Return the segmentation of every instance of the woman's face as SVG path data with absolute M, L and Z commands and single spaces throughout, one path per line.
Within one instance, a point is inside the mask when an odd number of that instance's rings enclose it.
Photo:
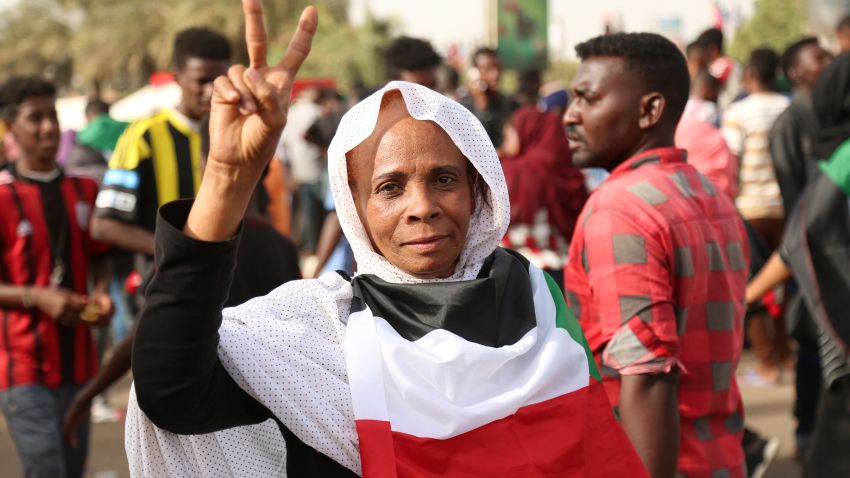
M 433 122 L 416 120 L 410 117 L 400 100 L 390 98 L 387 108 L 382 107 L 375 133 L 349 154 L 348 169 L 351 189 L 358 214 L 375 250 L 400 269 L 418 278 L 443 278 L 452 275 L 464 245 L 473 208 L 473 188 L 469 162 L 442 129 Z

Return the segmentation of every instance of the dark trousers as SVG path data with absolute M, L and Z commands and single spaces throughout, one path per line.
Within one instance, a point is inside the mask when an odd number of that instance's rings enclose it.
M 846 376 L 834 383 L 830 389 L 825 389 L 821 395 L 820 405 L 817 422 L 815 429 L 804 464 L 804 478 L 843 478 L 850 477 L 850 376 Z
M 792 356 L 792 350 L 784 319 L 773 319 L 764 309 L 748 315 L 746 323 L 746 337 L 763 371 L 767 369 L 775 369 L 786 364 Z M 762 268 L 775 248 L 782 231 L 782 220 L 776 219 L 754 219 L 745 222 L 751 250 L 750 277 L 754 277 Z
M 312 254 L 316 249 L 324 212 L 322 205 L 323 201 L 322 186 L 320 182 L 315 184 L 302 184 L 298 186 L 297 192 L 294 198 L 293 206 L 296 242 L 302 251 Z
M 68 385 L 53 389 L 34 384 L 14 387 L 8 390 L 0 392 L 0 406 L 6 418 L 7 424 L 20 458 L 24 476 L 31 478 L 77 478 L 83 476 L 88 448 L 89 421 L 85 420 L 76 431 L 78 445 L 73 449 L 64 438 L 62 431 L 62 421 L 64 414 L 73 398 L 81 387 Z
M 822 387 L 822 374 L 819 354 L 802 346 L 798 350 L 796 361 L 796 370 L 795 383 L 796 397 L 794 405 L 794 414 L 798 422 L 795 434 L 797 449 L 805 449 L 810 442 L 811 436 L 815 429 L 818 404 Z

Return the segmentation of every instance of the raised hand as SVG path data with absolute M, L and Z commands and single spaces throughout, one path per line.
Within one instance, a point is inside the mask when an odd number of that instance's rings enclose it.
M 263 21 L 263 12 L 260 0 L 242 0 L 245 19 L 246 40 L 250 61 L 249 68 L 239 64 L 230 68 L 226 77 L 219 77 L 214 84 L 210 121 L 210 149 L 203 181 L 184 231 L 195 238 L 210 241 L 225 239 L 234 233 L 262 171 L 273 155 L 285 123 L 292 85 L 297 72 L 309 53 L 313 37 L 318 25 L 318 14 L 314 7 L 305 8 L 284 57 L 278 64 L 271 66 L 266 63 L 267 37 Z
M 215 81 L 210 121 L 211 141 L 208 163 L 215 163 L 261 171 L 272 156 L 286 119 L 286 113 L 293 81 L 299 68 L 308 55 L 317 26 L 318 19 L 316 9 L 308 6 L 304 11 L 284 57 L 277 65 L 270 66 L 266 64 L 267 37 L 263 21 L 263 12 L 260 0 L 243 0 L 247 48 L 251 66 L 235 65 L 230 68 L 226 77 L 220 77 Z

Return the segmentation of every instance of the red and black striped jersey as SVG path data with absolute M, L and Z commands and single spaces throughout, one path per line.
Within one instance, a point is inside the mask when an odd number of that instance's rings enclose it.
M 0 308 L 0 391 L 15 386 L 38 383 L 54 388 L 66 383 L 81 384 L 93 377 L 98 369 L 97 356 L 89 328 L 84 326 L 64 327 L 36 308 Z M 0 281 L 8 284 L 48 287 L 53 266 L 53 255 L 42 186 L 14 176 L 14 167 L 0 173 L 0 240 L 3 249 L 0 259 Z M 89 223 L 97 192 L 96 182 L 86 178 L 69 177 L 61 175 L 50 183 L 60 191 L 64 206 L 61 212 L 66 220 L 62 221 L 67 229 L 68 261 L 64 285 L 80 294 L 86 294 L 90 259 L 106 251 L 107 246 L 92 240 L 89 234 Z

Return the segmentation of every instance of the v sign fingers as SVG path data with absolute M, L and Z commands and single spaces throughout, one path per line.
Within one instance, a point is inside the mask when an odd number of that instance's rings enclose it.
M 261 0 L 243 0 L 242 2 L 245 19 L 245 32 L 246 44 L 250 62 L 250 68 L 259 70 L 266 67 L 267 47 L 267 36 L 264 24 L 263 15 L 263 9 Z
M 263 10 L 260 0 L 242 0 L 250 67 L 233 66 L 227 76 L 216 79 L 210 117 L 210 148 L 203 180 L 184 229 L 190 236 L 207 241 L 224 240 L 235 232 L 263 169 L 273 155 L 285 124 L 292 84 L 300 67 L 310 52 L 311 44 L 318 27 L 318 12 L 312 7 L 305 8 L 282 61 L 271 68 L 266 64 L 267 36 L 263 21 Z
M 313 39 L 318 28 L 318 13 L 314 6 L 307 6 L 302 13 L 296 30 L 292 37 L 282 60 L 272 69 L 267 80 L 277 86 L 283 94 L 289 95 L 295 76 L 310 52 Z
M 241 177 L 250 177 L 252 172 L 261 171 L 273 154 L 285 122 L 292 82 L 299 68 L 309 53 L 312 40 L 317 29 L 318 17 L 316 9 L 312 7 L 305 8 L 283 60 L 273 67 L 266 66 L 267 38 L 263 16 L 263 8 L 260 0 L 243 0 L 242 4 L 245 17 L 246 41 L 252 67 L 235 65 L 230 68 L 226 81 L 217 82 L 218 97 L 214 99 L 210 119 L 211 137 L 208 166 L 215 168 L 222 166 L 241 169 Z M 238 109 L 232 101 L 238 95 Z

